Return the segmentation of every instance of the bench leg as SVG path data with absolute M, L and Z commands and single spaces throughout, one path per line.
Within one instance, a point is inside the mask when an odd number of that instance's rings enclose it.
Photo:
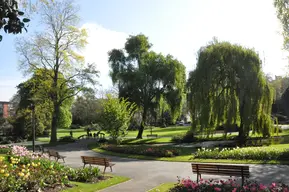
M 112 166 L 110 166 L 111 171 L 112 173 Z
M 84 162 L 83 168 L 85 168 L 86 164 Z
M 106 168 L 106 166 L 105 166 L 103 174 L 105 174 Z
M 65 164 L 65 161 L 63 157 L 62 159 Z

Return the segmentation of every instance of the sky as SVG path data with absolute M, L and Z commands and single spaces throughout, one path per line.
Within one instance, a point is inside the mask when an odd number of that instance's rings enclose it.
M 204 46 L 215 37 L 219 40 L 239 44 L 245 47 L 252 48 L 259 53 L 260 57 L 263 61 L 263 69 L 266 74 L 277 75 L 286 75 L 288 71 L 287 53 L 282 50 L 283 39 L 281 35 L 281 27 L 276 15 L 272 0 L 161 0 L 78 0 L 77 2 L 80 8 L 79 15 L 82 21 L 78 27 L 85 27 L 88 32 L 88 44 L 82 52 L 86 59 L 86 62 L 95 63 L 100 73 L 99 83 L 102 85 L 99 89 L 108 89 L 113 85 L 108 75 L 109 71 L 108 58 L 107 52 L 114 48 L 123 48 L 126 40 L 130 35 L 136 35 L 141 33 L 148 36 L 149 40 L 153 45 L 152 50 L 159 53 L 167 54 L 171 54 L 185 65 L 187 73 L 195 68 L 197 60 L 196 55 L 200 47 Z M 0 101 L 9 101 L 13 95 L 17 92 L 16 86 L 27 79 L 19 68 L 18 56 L 15 50 L 15 38 L 23 36 L 32 35 L 37 31 L 41 31 L 42 27 L 37 18 L 31 18 L 27 33 L 15 36 L 1 33 L 4 39 L 0 43 Z

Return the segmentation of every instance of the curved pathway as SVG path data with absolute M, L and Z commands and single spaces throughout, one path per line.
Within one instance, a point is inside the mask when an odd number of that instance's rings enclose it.
M 52 148 L 60 152 L 60 154 L 66 156 L 66 165 L 77 168 L 83 166 L 80 157 L 81 155 L 92 156 L 107 157 L 117 164 L 113 168 L 113 174 L 129 177 L 131 180 L 121 184 L 104 189 L 103 192 L 113 192 L 117 191 L 122 192 L 145 192 L 165 182 L 176 182 L 179 175 L 181 178 L 188 177 L 196 180 L 196 175 L 191 172 L 190 162 L 167 162 L 163 161 L 141 160 L 104 155 L 92 151 L 87 149 L 87 144 L 95 141 L 92 139 L 88 140 L 84 140 L 74 143 L 54 147 Z M 251 179 L 267 184 L 274 182 L 282 181 L 289 185 L 288 175 L 289 177 L 289 166 L 283 165 L 250 165 Z M 204 178 L 225 179 L 229 177 L 209 176 L 210 177 L 204 175 Z

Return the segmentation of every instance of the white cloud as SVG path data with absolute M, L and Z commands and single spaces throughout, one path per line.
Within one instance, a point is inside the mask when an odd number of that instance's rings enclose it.
M 129 36 L 125 33 L 119 32 L 107 29 L 97 24 L 91 23 L 87 23 L 82 26 L 82 28 L 86 28 L 88 33 L 88 44 L 83 52 L 83 54 L 86 60 L 86 62 L 91 63 L 95 63 L 100 73 L 99 83 L 103 86 L 102 87 L 106 89 L 111 87 L 112 85 L 111 79 L 110 79 L 109 75 L 108 52 L 114 48 L 119 49 L 123 48 L 125 43 L 126 39 Z
M 25 80 L 23 79 L 16 79 L 4 77 L 0 77 L 0 101 L 9 101 L 12 97 L 17 91 L 16 86 Z

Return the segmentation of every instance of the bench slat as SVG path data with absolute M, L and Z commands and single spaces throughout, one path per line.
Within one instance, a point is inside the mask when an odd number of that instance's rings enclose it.
M 219 175 L 238 176 L 250 177 L 249 176 L 249 166 L 230 165 L 209 164 L 198 164 L 192 163 L 192 171 L 197 173 L 198 174 L 210 174 L 215 175 L 213 174 Z

